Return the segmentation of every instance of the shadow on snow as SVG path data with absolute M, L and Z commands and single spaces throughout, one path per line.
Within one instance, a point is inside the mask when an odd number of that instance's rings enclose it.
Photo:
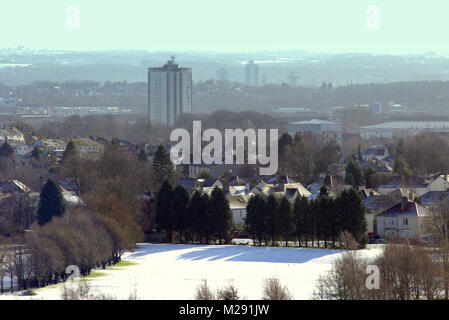
M 220 260 L 242 262 L 260 262 L 283 263 L 305 263 L 311 260 L 343 252 L 340 250 L 304 248 L 258 247 L 254 247 L 238 245 L 225 245 L 227 246 L 213 245 L 209 246 L 205 245 L 160 244 L 142 244 L 132 253 L 127 257 L 132 258 L 153 254 L 179 250 L 194 250 L 179 254 L 176 259 L 179 260 L 190 260 L 195 261 L 204 260 L 213 261 Z

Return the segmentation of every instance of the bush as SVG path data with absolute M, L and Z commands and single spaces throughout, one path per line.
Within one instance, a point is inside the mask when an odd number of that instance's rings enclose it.
M 289 291 L 287 287 L 288 286 L 282 286 L 279 280 L 274 278 L 270 278 L 272 279 L 266 279 L 264 283 L 263 294 L 262 300 L 292 300 L 292 296 Z
M 229 285 L 221 289 L 218 289 L 217 292 L 217 299 L 220 300 L 239 300 L 238 290 L 236 288 L 233 283 L 230 283 Z
M 358 243 L 352 235 L 352 234 L 347 231 L 343 231 L 345 232 L 341 232 L 339 236 L 339 241 L 340 247 L 346 250 L 357 250 L 359 247 Z
M 215 296 L 211 289 L 209 287 L 206 279 L 204 279 L 200 285 L 196 288 L 196 290 L 194 298 L 196 300 L 215 300 Z

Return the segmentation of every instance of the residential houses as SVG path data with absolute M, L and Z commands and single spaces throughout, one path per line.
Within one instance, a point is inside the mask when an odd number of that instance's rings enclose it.
M 89 158 L 93 160 L 98 160 L 104 151 L 104 145 L 93 140 L 89 138 L 73 138 L 75 139 L 71 139 L 80 155 L 83 157 Z
M 14 127 L 9 128 L 5 127 L 4 128 L 0 128 L 0 140 L 6 140 L 9 142 L 11 141 L 25 143 L 25 141 L 24 134 L 18 129 Z
M 411 201 L 404 197 L 399 203 L 381 213 L 382 214 L 377 215 L 377 227 L 378 235 L 383 238 L 393 238 L 398 237 L 410 239 L 422 236 L 428 233 L 428 222 L 434 214 L 433 215 L 432 211 L 416 202 Z

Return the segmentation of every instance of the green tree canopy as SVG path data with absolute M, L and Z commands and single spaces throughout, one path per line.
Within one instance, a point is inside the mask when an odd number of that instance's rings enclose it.
M 38 222 L 41 226 L 49 222 L 52 218 L 56 216 L 60 216 L 64 213 L 66 205 L 63 197 L 61 192 L 58 187 L 52 179 L 48 179 L 46 183 L 42 189 L 40 195 L 40 200 L 37 213 Z

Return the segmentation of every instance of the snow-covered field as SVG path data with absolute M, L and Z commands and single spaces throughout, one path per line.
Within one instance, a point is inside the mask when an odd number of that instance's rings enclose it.
M 128 261 L 132 261 L 138 264 L 120 268 L 113 268 L 109 270 L 98 270 L 105 275 L 98 277 L 88 280 L 95 292 L 112 295 L 119 299 L 126 299 L 135 290 L 139 299 L 177 300 L 192 299 L 197 285 L 201 283 L 202 279 L 207 279 L 209 284 L 213 288 L 222 287 L 233 281 L 238 290 L 241 297 L 257 300 L 261 298 L 263 279 L 275 277 L 288 287 L 294 299 L 309 299 L 319 276 L 330 269 L 332 261 L 341 256 L 343 251 L 339 250 L 292 248 L 251 247 L 242 245 L 222 246 L 188 245 L 156 244 L 140 244 L 134 252 L 127 252 L 121 259 Z M 61 287 L 57 286 L 36 290 L 37 295 L 32 297 L 26 297 L 14 295 L 0 295 L 0 299 L 60 299 Z M 358 251 L 363 258 L 373 258 L 382 250 L 377 248 Z

